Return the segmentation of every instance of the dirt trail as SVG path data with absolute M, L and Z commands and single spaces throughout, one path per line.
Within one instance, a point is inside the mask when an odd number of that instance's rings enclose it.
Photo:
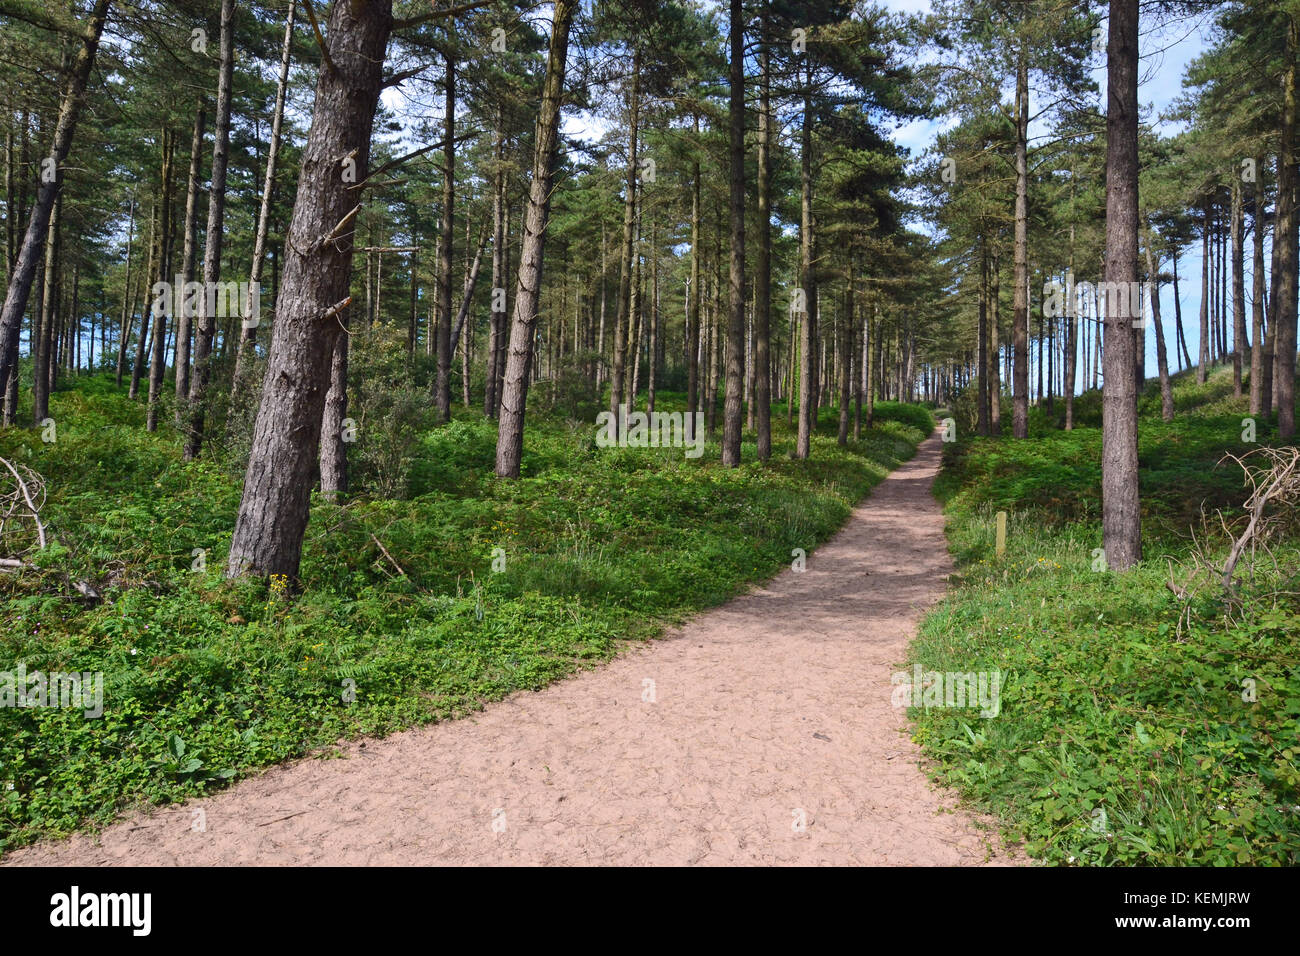
M 934 436 L 856 508 L 843 530 L 808 558 L 806 572 L 785 571 L 763 588 L 694 619 L 688 626 L 605 665 L 537 692 L 521 692 L 475 716 L 343 747 L 344 760 L 303 759 L 240 782 L 223 793 L 178 807 L 131 815 L 98 835 L 42 844 L 8 854 L 6 864 L 399 864 L 969 864 L 1017 862 L 949 793 L 933 790 L 918 767 L 919 751 L 907 738 L 904 711 L 891 706 L 891 675 L 899 666 L 923 610 L 940 598 L 949 566 L 940 511 L 929 492 L 940 458 L 940 441 Z M 202 809 L 206 830 L 192 828 Z

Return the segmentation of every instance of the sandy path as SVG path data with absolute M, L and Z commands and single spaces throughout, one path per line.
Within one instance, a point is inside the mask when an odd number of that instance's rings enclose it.
M 13 852 L 4 863 L 49 864 L 976 864 L 1014 860 L 948 793 L 933 790 L 918 767 L 919 751 L 906 736 L 904 711 L 890 706 L 890 682 L 922 611 L 940 597 L 950 564 L 942 535 L 943 519 L 929 492 L 942 447 L 934 436 L 856 508 L 843 530 L 809 557 L 805 573 L 784 572 L 763 588 L 696 618 L 682 630 L 540 692 L 521 692 L 475 716 L 344 747 L 345 760 L 303 759 L 240 782 L 223 793 L 178 807 L 131 815 L 96 837 L 82 835 Z M 207 829 L 192 827 L 202 809 Z

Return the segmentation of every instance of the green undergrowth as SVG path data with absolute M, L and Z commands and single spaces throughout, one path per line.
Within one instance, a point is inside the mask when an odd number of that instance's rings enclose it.
M 1204 386 L 1178 381 L 1176 421 L 1163 424 L 1152 382 L 1143 398 L 1139 445 L 1144 561 L 1123 575 L 1101 569 L 1099 401 L 1093 393 L 1080 398 L 1082 428 L 1061 432 L 1040 408 L 1029 440 L 977 438 L 948 445 L 936 493 L 946 507 L 950 548 L 959 564 L 951 596 L 925 619 L 908 665 L 939 672 L 1001 672 L 1001 713 L 985 720 L 974 709 L 915 707 L 916 738 L 935 763 L 935 773 L 983 809 L 995 813 L 1031 855 L 1055 864 L 1208 865 L 1293 865 L 1300 861 L 1300 672 L 1300 609 L 1296 604 L 1297 538 L 1282 538 L 1277 547 L 1278 570 L 1262 566 L 1241 607 L 1229 614 L 1216 587 L 1200 587 L 1186 603 L 1165 585 L 1186 586 L 1193 529 L 1221 565 L 1225 548 L 1215 509 L 1233 526 L 1247 496 L 1240 467 L 1221 457 L 1258 447 L 1242 441 L 1244 401 L 1231 399 L 1231 378 L 1221 370 Z M 1007 552 L 995 554 L 996 512 L 1008 512 Z M 1257 438 L 1267 443 L 1274 432 L 1261 420 Z
M 527 431 L 521 481 L 493 477 L 495 425 L 470 412 L 420 436 L 405 484 L 413 494 L 401 500 L 361 495 L 341 506 L 314 501 L 298 587 L 281 592 L 274 581 L 223 581 L 221 573 L 241 490 L 221 462 L 183 462 L 175 432 L 145 433 L 142 409 L 99 375 L 54 393 L 55 442 L 43 443 L 39 429 L 0 430 L 0 455 L 29 465 L 47 481 L 50 547 L 30 556 L 41 568 L 0 577 L 0 671 L 104 672 L 104 716 L 89 720 L 78 709 L 0 708 L 0 850 L 109 820 L 126 805 L 175 801 L 212 791 L 236 776 L 361 735 L 375 735 L 464 714 L 516 690 L 534 689 L 612 656 L 628 641 L 649 639 L 690 613 L 719 603 L 780 571 L 796 547 L 810 550 L 841 526 L 855 503 L 934 428 L 928 411 L 880 402 L 874 427 L 843 450 L 835 444 L 836 412 L 824 410 L 810 461 L 793 461 L 782 408 L 774 416 L 774 455 L 766 466 L 756 462 L 752 434 L 746 433 L 741 467 L 722 468 L 715 442 L 693 461 L 679 449 L 600 449 L 593 424 L 532 416 Z M 75 584 L 89 583 L 104 596 L 99 603 L 79 598 Z M 681 395 L 660 395 L 660 408 L 682 408 Z

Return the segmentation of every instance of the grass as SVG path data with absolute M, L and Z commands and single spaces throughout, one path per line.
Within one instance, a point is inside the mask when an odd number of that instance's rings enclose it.
M 954 592 L 925 620 L 908 664 L 940 672 L 1002 672 L 1001 713 L 983 720 L 971 709 L 913 708 L 917 740 L 933 761 L 936 776 L 1000 819 L 1010 836 L 1023 840 L 1030 854 L 1054 864 L 1207 865 L 1294 865 L 1300 861 L 1300 673 L 1300 610 L 1291 596 L 1268 598 L 1269 590 L 1297 590 L 1273 574 L 1273 588 L 1260 588 L 1234 623 L 1214 595 L 1203 591 L 1188 608 L 1164 586 L 1172 574 L 1179 580 L 1203 509 L 1222 509 L 1230 521 L 1246 496 L 1239 467 L 1219 463 L 1225 451 L 1240 453 L 1253 447 L 1241 441 L 1244 400 L 1232 400 L 1229 373 L 1220 370 L 1203 387 L 1181 378 L 1176 387 L 1177 420 L 1163 424 L 1153 382 L 1143 397 L 1139 441 L 1144 561 L 1123 575 L 1097 569 L 1100 545 L 1100 398 L 1091 392 L 1077 403 L 1081 427 L 1067 434 L 1039 408 L 1028 440 L 973 438 L 948 446 L 936 493 L 946 508 L 950 549 L 959 565 Z M 994 517 L 1002 509 L 1009 514 L 1007 552 L 995 555 Z M 1278 556 L 1291 576 L 1300 566 L 1293 537 Z M 1269 441 L 1271 428 L 1261 421 L 1257 437 Z
M 843 450 L 835 444 L 835 412 L 826 409 L 810 461 L 791 461 L 783 411 L 774 415 L 774 459 L 760 466 L 748 433 L 741 468 L 722 468 L 713 442 L 699 460 L 686 460 L 680 450 L 597 449 L 592 425 L 533 415 L 527 431 L 521 481 L 501 481 L 492 476 L 494 426 L 471 412 L 419 436 L 406 479 L 410 498 L 360 497 L 339 507 L 315 500 L 304 549 L 300 593 L 291 595 L 261 581 L 226 582 L 220 577 L 241 490 L 221 461 L 183 462 L 175 433 L 145 434 L 141 404 L 129 402 L 108 377 L 96 375 L 54 394 L 55 443 L 26 428 L 0 431 L 0 456 L 28 464 L 48 480 L 51 547 L 35 556 L 41 569 L 0 577 L 0 670 L 104 672 L 104 715 L 99 720 L 58 708 L 0 708 L 0 850 L 108 821 L 131 804 L 171 802 L 209 792 L 236 777 L 360 734 L 377 735 L 467 713 L 516 690 L 534 689 L 612 656 L 628 641 L 648 639 L 690 613 L 719 603 L 783 568 L 795 547 L 810 550 L 842 525 L 855 502 L 913 451 L 934 426 L 927 410 L 880 402 L 875 427 Z M 78 580 L 94 581 L 106 600 L 90 606 L 69 587 Z M 682 408 L 681 395 L 660 395 L 661 408 Z

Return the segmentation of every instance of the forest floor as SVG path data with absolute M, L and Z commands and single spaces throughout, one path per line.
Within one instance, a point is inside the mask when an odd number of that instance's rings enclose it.
M 940 463 L 941 443 L 935 435 L 858 505 L 841 531 L 809 557 L 804 572 L 787 569 L 761 587 L 599 667 L 535 692 L 519 692 L 473 716 L 373 739 L 341 743 L 327 755 L 279 765 L 215 795 L 125 818 L 102 831 L 18 849 L 5 856 L 5 864 L 624 864 L 976 864 L 1021 862 L 1019 853 L 1002 845 L 991 822 L 957 808 L 955 796 L 928 783 L 903 710 L 891 705 L 891 675 L 903 667 L 920 618 L 942 596 L 951 567 L 940 508 L 929 492 Z

